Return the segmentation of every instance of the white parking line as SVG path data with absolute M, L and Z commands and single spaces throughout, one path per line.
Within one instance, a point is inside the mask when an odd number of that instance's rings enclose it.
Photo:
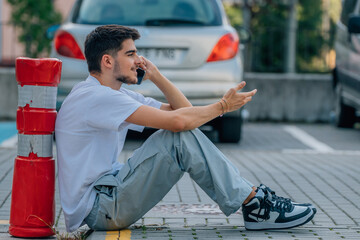
M 335 151 L 334 149 L 324 143 L 320 141 L 319 141 L 304 131 L 299 128 L 295 126 L 286 126 L 285 125 L 284 130 L 300 141 L 304 144 L 308 146 L 314 150 L 318 152 L 325 153 L 330 153 Z
M 17 134 L 12 137 L 4 141 L 0 144 L 0 147 L 9 148 L 13 148 L 17 146 L 18 138 Z
M 338 155 L 343 156 L 360 156 L 360 151 L 352 150 L 337 150 L 326 152 L 321 152 L 316 150 L 310 149 L 284 149 L 283 148 L 282 153 L 289 154 L 311 154 L 315 155 L 324 154 Z

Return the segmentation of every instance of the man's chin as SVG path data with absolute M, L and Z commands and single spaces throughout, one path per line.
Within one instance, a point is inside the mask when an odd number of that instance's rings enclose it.
M 138 81 L 137 79 L 130 81 L 125 84 L 129 85 L 136 85 Z
M 137 78 L 133 79 L 126 77 L 120 77 L 115 79 L 125 84 L 129 85 L 133 85 L 137 83 Z

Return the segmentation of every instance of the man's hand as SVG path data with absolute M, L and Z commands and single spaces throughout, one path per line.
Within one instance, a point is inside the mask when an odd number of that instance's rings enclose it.
M 152 81 L 157 80 L 155 79 L 159 78 L 160 73 L 157 67 L 149 60 L 142 56 L 140 56 L 141 62 L 139 65 L 139 67 L 146 71 L 146 73 L 144 77 L 144 80 L 146 80 L 148 79 Z
M 246 84 L 244 81 L 243 81 L 235 87 L 230 89 L 223 97 L 221 103 L 223 105 L 224 109 L 224 113 L 229 112 L 235 111 L 243 106 L 248 102 L 251 101 L 252 97 L 256 94 L 257 90 L 258 89 L 255 89 L 249 92 L 237 92 L 240 90 L 244 88 Z
M 174 110 L 185 107 L 189 107 L 192 106 L 188 100 L 179 89 L 177 89 L 175 85 L 171 82 L 164 76 L 163 76 L 155 65 L 149 60 L 142 56 L 140 56 L 141 61 L 139 66 L 146 71 L 144 79 L 148 79 L 154 83 L 162 92 L 166 98 L 169 104 L 163 103 L 160 109 L 169 111 Z

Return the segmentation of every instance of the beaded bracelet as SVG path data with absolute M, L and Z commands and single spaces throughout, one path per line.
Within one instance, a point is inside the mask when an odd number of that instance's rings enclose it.
M 220 99 L 223 100 L 226 105 L 226 109 L 225 112 L 228 112 L 229 108 L 229 106 L 227 102 L 224 98 Z
M 221 100 L 219 102 L 222 108 L 222 114 L 219 116 L 222 117 L 225 112 L 223 104 Z

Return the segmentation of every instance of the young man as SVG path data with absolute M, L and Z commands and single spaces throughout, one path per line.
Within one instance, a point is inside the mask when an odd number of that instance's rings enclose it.
M 316 210 L 309 204 L 296 204 L 285 198 L 279 197 L 270 189 L 263 185 L 257 188 L 241 177 L 237 168 L 196 128 L 224 113 L 238 109 L 248 102 L 255 95 L 256 90 L 248 92 L 237 92 L 245 86 L 244 81 L 228 91 L 221 100 L 210 105 L 194 107 L 180 91 L 165 77 L 161 74 L 155 65 L 143 57 L 138 56 L 134 42 L 141 35 L 134 29 L 115 25 L 99 26 L 87 36 L 85 43 L 85 53 L 90 74 L 86 80 L 76 85 L 63 103 L 56 121 L 56 137 L 60 194 L 67 230 L 72 232 L 85 223 L 91 228 L 98 230 L 111 230 L 125 228 L 135 222 L 162 199 L 165 195 L 182 176 L 184 172 L 188 172 L 193 180 L 218 204 L 223 213 L 227 216 L 235 212 L 242 206 L 245 227 L 251 230 L 288 228 L 305 224 L 313 218 Z M 124 165 L 120 164 L 117 159 L 122 149 L 128 129 L 141 131 L 144 126 L 161 129 L 148 138 Z M 137 67 L 146 69 L 145 79 L 149 80 L 161 90 L 169 102 L 164 104 L 123 88 L 122 84 L 137 84 Z

